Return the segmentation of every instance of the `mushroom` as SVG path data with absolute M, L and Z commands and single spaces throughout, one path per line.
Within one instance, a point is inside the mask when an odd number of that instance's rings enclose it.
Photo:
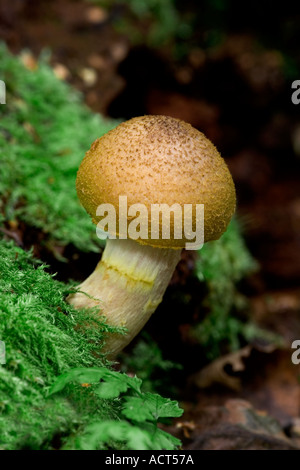
M 104 204 L 112 205 L 116 212 L 116 229 L 108 237 L 102 258 L 91 275 L 79 287 L 79 291 L 69 296 L 68 301 L 76 307 L 100 307 L 110 325 L 127 327 L 127 335 L 113 334 L 108 336 L 104 349 L 111 358 L 121 351 L 139 332 L 160 303 L 181 255 L 182 250 L 190 240 L 185 233 L 176 236 L 175 212 L 170 224 L 170 237 L 164 237 L 161 217 L 159 221 L 159 237 L 153 235 L 150 222 L 145 225 L 145 218 L 154 204 L 164 204 L 179 209 L 188 204 L 193 208 L 198 204 L 204 204 L 204 242 L 217 239 L 224 233 L 235 210 L 236 201 L 234 184 L 226 164 L 213 144 L 200 132 L 187 123 L 175 118 L 156 115 L 149 115 L 134 118 L 122 123 L 94 142 L 82 161 L 77 175 L 76 186 L 79 199 L 95 224 L 102 222 L 104 213 L 99 214 L 97 208 Z M 138 209 L 140 226 L 146 226 L 146 236 L 137 239 L 124 223 L 124 216 L 120 202 L 125 195 L 127 199 L 127 205 Z M 196 215 L 192 211 L 192 226 L 195 234 Z M 134 221 L 132 212 L 128 212 L 126 222 Z M 142 211 L 141 205 L 147 209 Z

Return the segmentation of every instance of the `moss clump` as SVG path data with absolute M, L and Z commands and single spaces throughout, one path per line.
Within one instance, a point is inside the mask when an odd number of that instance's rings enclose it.
M 75 186 L 76 174 L 80 163 L 91 142 L 115 126 L 118 122 L 105 119 L 99 115 L 93 113 L 83 105 L 79 94 L 73 90 L 65 83 L 57 79 L 47 63 L 47 57 L 42 57 L 35 70 L 29 70 L 17 59 L 9 54 L 5 46 L 0 44 L 1 79 L 6 83 L 7 92 L 6 105 L 0 105 L 0 151 L 1 169 L 0 192 L 0 211 L 7 221 L 24 221 L 27 225 L 41 229 L 46 235 L 49 242 L 54 241 L 66 246 L 70 242 L 82 251 L 98 250 L 99 243 L 89 217 L 78 203 Z
M 207 293 L 204 303 L 208 310 L 207 316 L 194 329 L 194 334 L 204 348 L 207 356 L 210 360 L 219 356 L 224 345 L 231 350 L 237 350 L 241 345 L 242 338 L 248 339 L 249 323 L 238 316 L 247 306 L 247 301 L 240 291 L 238 285 L 240 281 L 250 273 L 254 272 L 259 267 L 248 250 L 242 237 L 239 223 L 234 218 L 227 229 L 219 240 L 206 243 L 199 253 L 199 257 L 196 267 L 196 274 L 199 280 L 205 282 L 207 286 Z M 259 331 L 257 327 L 252 329 L 253 334 Z
M 66 285 L 57 281 L 44 270 L 44 266 L 34 260 L 30 254 L 17 247 L 11 242 L 0 240 L 0 338 L 6 344 L 6 364 L 0 367 L 0 448 L 14 449 L 27 447 L 32 448 L 48 448 L 54 436 L 68 434 L 81 427 L 97 415 L 98 419 L 111 418 L 116 415 L 116 408 L 110 403 L 101 399 L 91 402 L 87 393 L 83 394 L 78 387 L 71 390 L 63 397 L 47 397 L 47 390 L 58 375 L 74 367 L 82 366 L 89 367 L 102 364 L 106 361 L 91 353 L 100 351 L 105 331 L 116 331 L 107 326 L 102 318 L 93 311 L 76 310 L 63 300 L 69 291 Z

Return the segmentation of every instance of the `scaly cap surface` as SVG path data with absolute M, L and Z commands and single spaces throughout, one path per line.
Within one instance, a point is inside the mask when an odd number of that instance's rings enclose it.
M 118 220 L 119 196 L 127 196 L 128 207 L 136 203 L 141 203 L 147 206 L 150 220 L 150 204 L 171 204 L 178 203 L 183 207 L 184 204 L 204 204 L 205 222 L 204 229 L 205 241 L 218 239 L 224 233 L 235 210 L 236 200 L 234 183 L 226 164 L 213 144 L 200 132 L 184 121 L 170 117 L 155 115 L 147 115 L 134 118 L 122 123 L 94 142 L 82 161 L 77 175 L 76 186 L 79 199 L 86 210 L 96 225 L 101 218 L 96 216 L 96 209 L 100 204 L 107 203 L 114 205 L 117 215 L 117 234 L 119 234 Z M 184 237 L 180 240 L 174 239 L 173 221 L 171 217 L 171 240 L 151 240 L 150 222 L 148 240 L 137 240 L 138 242 L 158 247 L 183 248 L 188 241 Z

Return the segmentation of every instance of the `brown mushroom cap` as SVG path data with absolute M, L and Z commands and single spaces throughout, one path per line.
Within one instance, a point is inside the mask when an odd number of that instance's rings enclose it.
M 234 183 L 226 164 L 213 144 L 200 132 L 187 123 L 175 118 L 156 115 L 148 115 L 134 118 L 122 123 L 94 142 L 82 161 L 77 175 L 76 186 L 79 199 L 96 225 L 102 217 L 96 217 L 96 209 L 100 204 L 107 203 L 114 205 L 118 220 L 119 196 L 127 196 L 128 207 L 139 202 L 147 206 L 149 214 L 151 204 L 167 204 L 171 207 L 174 203 L 185 204 L 204 204 L 204 227 L 205 241 L 218 239 L 224 233 L 235 210 L 236 200 Z M 137 240 L 138 242 L 158 247 L 183 248 L 188 240 L 184 238 L 178 240 L 173 237 L 173 221 L 171 217 L 171 240 L 151 240 L 150 223 L 148 240 Z M 117 235 L 119 229 L 117 223 Z

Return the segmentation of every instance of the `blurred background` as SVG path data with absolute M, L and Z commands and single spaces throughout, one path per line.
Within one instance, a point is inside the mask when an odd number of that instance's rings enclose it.
M 92 110 L 110 118 L 125 119 L 144 114 L 164 114 L 185 120 L 206 134 L 218 148 L 228 164 L 236 185 L 238 202 L 237 215 L 247 247 L 260 267 L 240 283 L 239 288 L 249 301 L 251 316 L 262 326 L 284 337 L 288 343 L 300 336 L 300 106 L 292 103 L 292 82 L 300 79 L 300 9 L 292 2 L 277 3 L 265 0 L 246 2 L 231 0 L 89 0 L 64 0 L 48 2 L 44 0 L 0 0 L 0 37 L 14 54 L 22 53 L 22 61 L 28 69 L 35 70 L 40 54 L 49 54 L 51 66 L 59 79 L 68 82 L 83 94 L 85 102 Z M 265 344 L 257 346 L 257 357 L 248 364 L 246 384 L 242 397 L 261 407 L 265 407 L 279 419 L 285 429 L 290 429 L 292 418 L 299 417 L 300 406 L 297 368 L 290 361 L 291 350 L 267 352 Z M 187 254 L 176 273 L 163 308 L 176 311 L 175 318 L 180 318 L 182 312 L 177 311 L 175 291 L 179 287 L 184 297 L 195 293 L 196 301 L 189 303 L 187 320 L 180 323 L 180 332 L 173 332 L 175 337 L 185 341 L 189 321 L 199 314 L 195 305 L 203 293 L 190 277 L 196 260 Z M 171 339 L 168 351 L 163 345 L 166 332 L 157 314 L 149 324 L 148 333 L 154 337 L 166 355 L 176 362 L 182 362 L 181 351 Z M 221 399 L 218 391 L 193 395 L 201 405 L 218 404 L 236 392 L 223 391 Z M 187 358 L 193 350 L 193 345 L 184 350 L 184 365 L 192 375 L 206 360 Z M 192 431 L 187 426 L 185 438 Z

